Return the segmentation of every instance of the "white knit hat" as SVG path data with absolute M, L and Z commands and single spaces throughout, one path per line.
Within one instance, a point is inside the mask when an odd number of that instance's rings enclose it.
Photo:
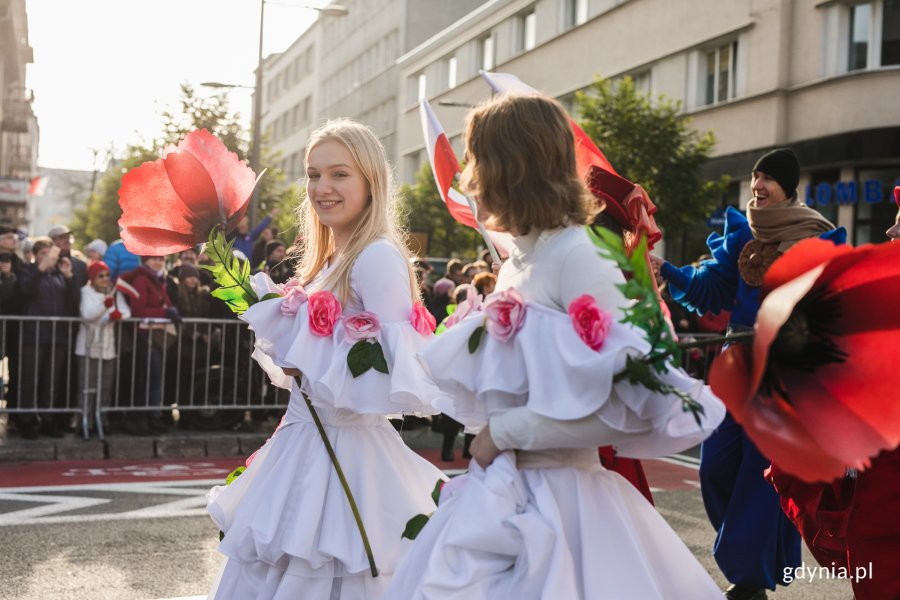
M 100 239 L 95 239 L 85 246 L 85 251 L 93 250 L 99 253 L 102 260 L 108 248 L 107 243 Z

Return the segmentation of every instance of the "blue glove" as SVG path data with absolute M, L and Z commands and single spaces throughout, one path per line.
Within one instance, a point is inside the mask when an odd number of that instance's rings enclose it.
M 183 320 L 176 306 L 170 306 L 166 308 L 166 317 L 174 323 L 179 325 Z

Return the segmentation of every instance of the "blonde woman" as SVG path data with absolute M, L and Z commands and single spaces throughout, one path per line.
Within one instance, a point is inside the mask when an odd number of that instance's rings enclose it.
M 285 297 L 256 304 L 244 316 L 258 336 L 255 356 L 276 384 L 291 389 L 291 401 L 277 433 L 256 453 L 245 472 L 230 485 L 211 491 L 208 511 L 225 534 L 219 550 L 229 558 L 209 598 L 299 598 L 361 600 L 381 598 L 392 573 L 410 543 L 400 537 L 409 518 L 435 509 L 429 494 L 442 473 L 406 447 L 385 415 L 434 413 L 431 403 L 440 393 L 425 376 L 415 356 L 432 334 L 402 237 L 394 222 L 394 188 L 382 145 L 368 128 L 352 120 L 330 121 L 313 133 L 306 154 L 306 199 L 297 210 L 305 244 L 295 278 L 279 289 L 263 274 L 255 276 L 260 295 L 276 288 Z M 310 397 L 340 462 L 358 506 L 380 575 L 373 578 L 349 505 L 302 396 Z

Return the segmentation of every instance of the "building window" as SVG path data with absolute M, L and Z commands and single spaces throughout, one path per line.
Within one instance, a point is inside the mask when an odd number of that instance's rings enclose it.
M 485 71 L 491 71 L 495 66 L 495 44 L 493 35 L 489 34 L 478 41 L 478 63 L 481 69 Z
M 881 61 L 881 66 L 900 65 L 900 0 L 884 0 L 883 4 L 881 38 Z
M 517 18 L 517 36 L 516 51 L 520 52 L 524 51 L 528 51 L 532 49 L 536 46 L 536 14 L 533 6 L 528 12 L 520 14 Z
M 446 61 L 447 89 L 451 89 L 457 86 L 457 78 L 458 62 L 456 56 L 451 56 Z
M 868 68 L 869 43 L 871 24 L 872 3 L 857 4 L 850 7 L 850 16 L 849 25 L 850 29 L 849 44 L 848 71 L 864 69 Z
M 565 0 L 565 20 L 566 28 L 568 28 L 580 25 L 586 22 L 588 18 L 588 0 Z
M 645 95 L 650 95 L 652 90 L 651 85 L 651 71 L 648 69 L 643 71 L 638 72 L 631 75 L 635 90 Z
M 703 104 L 708 105 L 724 101 L 734 97 L 736 93 L 737 42 L 736 40 L 706 52 L 704 60 L 705 74 L 705 91 Z

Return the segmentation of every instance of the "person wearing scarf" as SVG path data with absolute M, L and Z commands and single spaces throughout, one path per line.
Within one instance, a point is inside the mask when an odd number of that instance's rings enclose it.
M 751 187 L 753 197 L 747 206 L 747 218 L 732 206 L 726 210 L 724 234 L 711 233 L 707 241 L 712 257 L 696 266 L 677 267 L 657 257 L 650 257 L 661 278 L 667 281 L 674 299 L 699 314 L 731 311 L 729 331 L 752 330 L 760 303 L 760 288 L 765 272 L 776 259 L 798 242 L 815 236 L 841 244 L 846 241 L 846 232 L 798 200 L 799 163 L 790 148 L 778 148 L 762 156 L 753 167 Z M 720 569 L 731 584 L 724 595 L 731 600 L 761 600 L 766 598 L 765 590 L 789 583 L 785 575 L 801 564 L 800 536 L 790 520 L 781 509 L 778 495 L 762 475 L 770 464 L 731 416 L 727 414 L 721 426 L 702 444 L 700 473 L 701 491 L 708 516 L 717 533 L 713 554 Z

